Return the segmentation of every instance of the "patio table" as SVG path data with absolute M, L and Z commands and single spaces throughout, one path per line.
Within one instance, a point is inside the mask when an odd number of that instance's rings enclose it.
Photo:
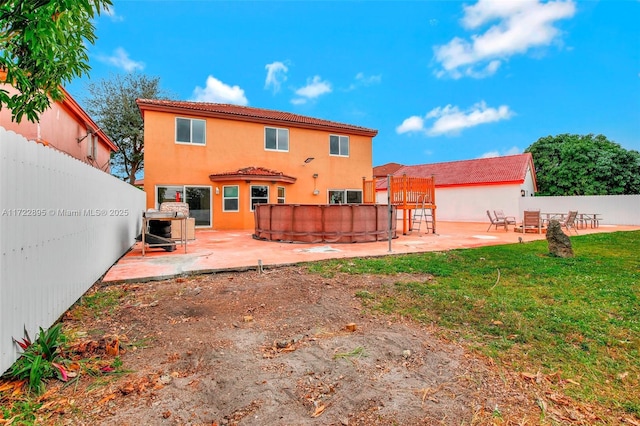
M 599 228 L 599 222 L 601 219 L 601 214 L 593 213 L 578 213 L 578 227 L 582 229 L 586 228 L 589 223 L 591 228 Z
M 541 213 L 541 218 L 543 227 L 548 227 L 549 222 L 552 220 L 557 220 L 561 222 L 564 221 L 566 213 Z

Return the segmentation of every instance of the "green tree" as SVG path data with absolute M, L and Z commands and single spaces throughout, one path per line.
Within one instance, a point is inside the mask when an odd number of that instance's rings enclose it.
M 524 151 L 532 154 L 536 170 L 538 189 L 538 195 L 554 196 L 577 195 L 601 195 L 640 194 L 640 152 L 633 150 L 626 150 L 616 143 L 609 141 L 605 136 L 563 134 L 556 136 L 549 136 L 541 138 Z
M 94 44 L 96 37 L 92 19 L 112 4 L 111 0 L 0 0 L 0 70 L 6 72 L 5 81 L 17 89 L 18 93 L 13 95 L 0 87 L 0 108 L 5 106 L 12 111 L 12 119 L 19 123 L 25 115 L 29 121 L 35 122 L 39 120 L 39 115 L 50 106 L 50 99 L 57 101 L 62 100 L 64 96 L 59 87 L 70 82 L 75 78 L 87 74 L 90 68 L 88 64 L 87 43 Z
M 166 96 L 159 86 L 159 78 L 134 73 L 125 75 L 115 75 L 97 82 L 88 84 L 87 89 L 89 96 L 85 101 L 85 108 L 100 127 L 109 137 L 120 150 L 112 155 L 112 173 L 118 177 L 134 185 L 138 173 L 144 169 L 144 159 L 143 120 L 135 99 L 159 99 Z

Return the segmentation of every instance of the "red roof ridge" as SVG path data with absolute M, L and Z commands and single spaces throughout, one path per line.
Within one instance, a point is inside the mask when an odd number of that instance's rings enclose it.
M 279 181 L 289 183 L 293 183 L 298 179 L 294 177 L 286 175 L 282 172 L 262 167 L 250 166 L 249 167 L 241 168 L 236 170 L 212 174 L 208 177 L 213 181 L 230 180 L 238 180 L 250 178 L 250 180 Z
M 435 176 L 436 187 L 485 184 L 523 183 L 526 176 L 527 170 L 530 166 L 535 183 L 535 171 L 531 153 L 523 153 L 521 154 L 464 160 L 408 166 L 404 166 L 393 173 L 394 177 L 403 175 L 419 177 Z
M 241 120 L 267 122 L 274 122 L 291 124 L 306 127 L 325 128 L 346 131 L 357 134 L 372 136 L 377 135 L 378 131 L 373 129 L 324 119 L 315 118 L 293 113 L 261 108 L 219 103 L 167 100 L 157 99 L 137 99 L 136 101 L 143 114 L 145 109 L 179 109 L 192 111 L 196 111 L 205 115 L 216 116 L 223 116 L 226 118 L 233 118 Z
M 531 154 L 527 152 L 528 153 L 512 154 L 501 156 L 496 156 L 479 158 L 460 160 L 456 160 L 434 163 L 430 163 L 414 165 L 403 165 L 403 167 L 411 167 L 427 165 L 439 165 L 444 164 L 465 163 L 469 163 L 482 162 L 500 159 L 501 162 L 503 159 L 507 159 L 511 157 L 517 157 L 519 158 L 525 156 L 531 156 Z

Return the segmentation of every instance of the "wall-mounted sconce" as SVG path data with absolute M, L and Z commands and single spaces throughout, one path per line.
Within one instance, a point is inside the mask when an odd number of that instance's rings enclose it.
M 527 192 L 523 189 L 521 189 L 521 196 L 524 197 L 525 197 L 526 193 Z
M 319 195 L 320 191 L 316 189 L 313 191 L 313 195 L 317 195 L 315 196 Z
M 305 159 L 304 162 L 306 164 L 307 164 L 314 160 L 316 158 L 312 157 L 309 157 Z
M 217 195 L 221 194 L 220 193 L 219 187 L 216 187 L 215 190 L 215 194 Z
M 316 173 L 314 174 L 313 175 L 314 180 L 315 179 L 318 178 L 318 174 Z

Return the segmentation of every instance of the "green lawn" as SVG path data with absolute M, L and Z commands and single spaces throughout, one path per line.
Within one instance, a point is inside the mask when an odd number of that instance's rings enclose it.
M 336 272 L 385 274 L 402 273 L 433 274 L 432 280 L 399 283 L 377 292 L 362 291 L 358 294 L 367 309 L 393 314 L 409 316 L 416 320 L 441 326 L 448 338 L 461 340 L 471 348 L 491 357 L 504 367 L 514 371 L 546 374 L 559 373 L 563 379 L 571 380 L 572 385 L 563 388 L 564 393 L 584 403 L 594 403 L 640 417 L 640 231 L 593 234 L 571 238 L 575 257 L 568 259 L 553 257 L 548 254 L 546 241 L 429 253 L 321 262 L 308 267 L 313 272 L 330 275 Z

